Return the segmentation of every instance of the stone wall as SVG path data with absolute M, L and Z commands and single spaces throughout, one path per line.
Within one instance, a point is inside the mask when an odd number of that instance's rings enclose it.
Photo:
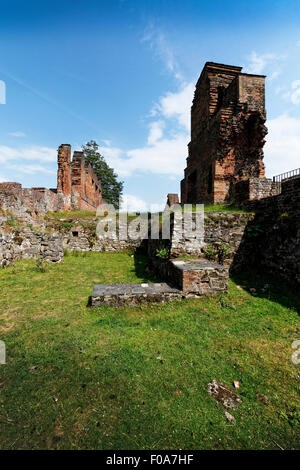
M 248 207 L 255 208 L 257 212 L 252 224 L 254 238 L 250 239 L 246 244 L 249 261 L 254 265 L 261 268 L 265 272 L 276 276 L 296 286 L 300 287 L 300 177 L 296 177 L 282 182 L 282 192 L 275 196 L 262 199 L 258 201 L 251 201 L 247 203 Z
M 236 204 L 242 204 L 248 201 L 260 199 L 265 198 L 276 195 L 279 191 L 278 184 L 274 182 L 270 179 L 264 178 L 249 178 L 249 179 L 237 182 L 233 187 L 232 196 Z
M 144 238 L 142 235 L 135 238 L 120 239 L 117 231 L 115 234 L 108 236 L 97 235 L 96 230 L 99 219 L 95 218 L 89 219 L 79 219 L 75 220 L 67 219 L 54 219 L 48 218 L 46 225 L 49 230 L 59 232 L 63 243 L 63 248 L 72 251 L 117 252 L 133 250 L 140 247 L 144 242 Z M 119 232 L 119 223 L 117 226 Z
M 12 264 L 16 261 L 23 258 L 35 258 L 40 257 L 50 262 L 59 262 L 63 260 L 63 248 L 60 236 L 57 234 L 37 233 L 28 228 L 21 231 L 16 229 L 10 232 L 0 232 L 0 267 L 6 267 Z
M 56 211 L 64 209 L 64 200 L 62 196 L 57 193 L 55 189 L 37 188 L 22 188 L 22 185 L 18 183 L 0 183 L 0 217 L 3 223 L 6 219 L 11 216 L 19 218 L 22 221 L 26 221 L 32 223 L 39 223 L 37 219 L 42 216 L 44 216 L 47 211 Z
M 234 261 L 236 264 L 244 251 L 240 245 L 245 243 L 244 236 L 246 228 L 255 218 L 255 213 L 204 212 L 204 235 L 196 232 L 190 236 L 182 235 L 182 222 L 173 218 L 171 221 L 171 231 L 172 235 L 170 240 L 163 240 L 161 239 L 148 241 L 148 253 L 151 259 L 153 259 L 157 251 L 163 248 L 169 248 L 171 258 L 178 258 L 188 254 L 189 255 L 205 258 L 205 251 L 208 246 L 213 246 L 219 243 L 223 243 L 228 246 L 229 252 L 224 262 L 228 265 Z M 192 220 L 195 221 L 196 213 L 192 213 Z

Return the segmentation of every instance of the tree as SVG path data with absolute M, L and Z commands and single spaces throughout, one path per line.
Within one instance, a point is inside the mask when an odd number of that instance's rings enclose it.
M 85 144 L 82 148 L 85 158 L 86 162 L 90 163 L 94 170 L 101 184 L 102 190 L 102 195 L 106 202 L 113 205 L 117 209 L 119 209 L 119 202 L 121 198 L 123 191 L 123 187 L 124 183 L 117 180 L 117 176 L 113 169 L 109 167 L 104 158 L 100 153 L 98 144 L 93 139 Z

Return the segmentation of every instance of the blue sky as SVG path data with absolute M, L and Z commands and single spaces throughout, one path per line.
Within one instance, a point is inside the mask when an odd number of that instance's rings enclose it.
M 265 162 L 268 176 L 299 167 L 300 161 L 300 2 L 296 0 L 237 0 L 211 2 L 199 0 L 118 0 L 0 1 L 0 102 L 4 100 L 4 83 L 6 88 L 6 104 L 0 104 L 0 181 L 20 181 L 26 187 L 35 186 L 56 187 L 56 149 L 62 143 L 71 143 L 73 151 L 92 138 L 99 143 L 102 153 L 124 181 L 126 198 L 132 209 L 154 209 L 165 203 L 167 192 L 178 192 L 187 154 L 190 108 L 195 84 L 206 60 L 243 66 L 245 72 L 266 74 L 266 102 L 269 132 L 265 149 Z

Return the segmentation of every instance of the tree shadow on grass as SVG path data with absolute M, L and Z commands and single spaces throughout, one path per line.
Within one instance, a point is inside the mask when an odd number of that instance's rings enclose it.
M 241 286 L 246 290 L 255 289 L 254 295 L 260 298 L 264 298 L 282 305 L 283 306 L 296 311 L 300 316 L 300 296 L 298 291 L 293 287 L 284 282 L 283 280 L 257 269 L 253 268 L 243 272 L 235 272 L 230 275 L 231 279 L 237 284 Z
M 146 254 L 139 252 L 135 252 L 134 257 L 134 271 L 136 275 L 142 279 L 142 282 L 161 282 L 161 281 L 153 271 L 150 264 L 148 256 Z

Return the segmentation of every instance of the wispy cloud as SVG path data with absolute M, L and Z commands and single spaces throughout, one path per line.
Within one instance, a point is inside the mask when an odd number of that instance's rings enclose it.
M 22 161 L 23 160 L 30 160 L 44 162 L 55 162 L 57 158 L 57 153 L 56 149 L 40 146 L 32 146 L 16 148 L 5 146 L 0 146 L 0 162 L 4 164 L 9 161 L 14 160 Z
M 150 145 L 155 145 L 158 140 L 162 138 L 163 134 L 163 130 L 165 126 L 165 122 L 161 120 L 157 121 L 155 121 L 151 123 L 150 124 L 150 129 L 147 142 L 149 146 Z
M 15 137 L 25 137 L 26 135 L 26 133 L 22 132 L 14 131 L 16 132 L 10 132 L 9 135 Z
M 56 170 L 48 168 L 42 165 L 30 164 L 26 165 L 20 164 L 11 164 L 9 163 L 6 165 L 7 169 L 14 170 L 18 173 L 31 174 L 41 173 L 50 174 L 56 174 Z
M 269 63 L 275 60 L 276 57 L 275 54 L 267 53 L 269 54 L 257 54 L 254 50 L 250 55 L 249 59 L 249 63 L 247 67 L 247 72 L 249 73 L 258 74 L 262 74 Z
M 155 56 L 163 62 L 164 66 L 168 72 L 172 74 L 177 80 L 182 81 L 183 77 L 177 60 L 172 47 L 167 39 L 165 34 L 160 28 L 156 27 L 151 23 L 146 29 L 142 38 L 142 42 L 148 43 L 153 52 Z
M 284 98 L 290 101 L 291 101 L 291 103 L 295 105 L 300 104 L 300 80 L 295 80 L 291 83 L 290 88 L 290 90 L 285 92 L 282 96 Z
M 155 115 L 156 119 L 149 123 L 149 132 L 147 140 L 144 146 L 139 147 L 126 150 L 110 146 L 102 147 L 101 152 L 105 157 L 111 166 L 116 169 L 117 173 L 122 177 L 128 177 L 137 173 L 147 173 L 160 174 L 173 179 L 179 179 L 183 172 L 187 155 L 187 145 L 189 141 L 190 121 L 190 110 L 192 102 L 194 90 L 194 83 L 181 84 L 177 92 L 169 92 L 159 98 L 155 106 L 152 115 Z
M 280 75 L 282 67 L 282 62 L 285 57 L 274 53 L 267 53 L 259 54 L 255 51 L 253 51 L 248 58 L 248 63 L 245 68 L 246 73 L 259 74 L 267 74 L 268 80 L 274 80 Z
M 195 87 L 194 82 L 190 82 L 181 86 L 178 92 L 169 92 L 160 98 L 157 108 L 165 118 L 173 118 L 177 119 L 179 125 L 186 129 L 188 132 L 190 129 L 190 113 Z

